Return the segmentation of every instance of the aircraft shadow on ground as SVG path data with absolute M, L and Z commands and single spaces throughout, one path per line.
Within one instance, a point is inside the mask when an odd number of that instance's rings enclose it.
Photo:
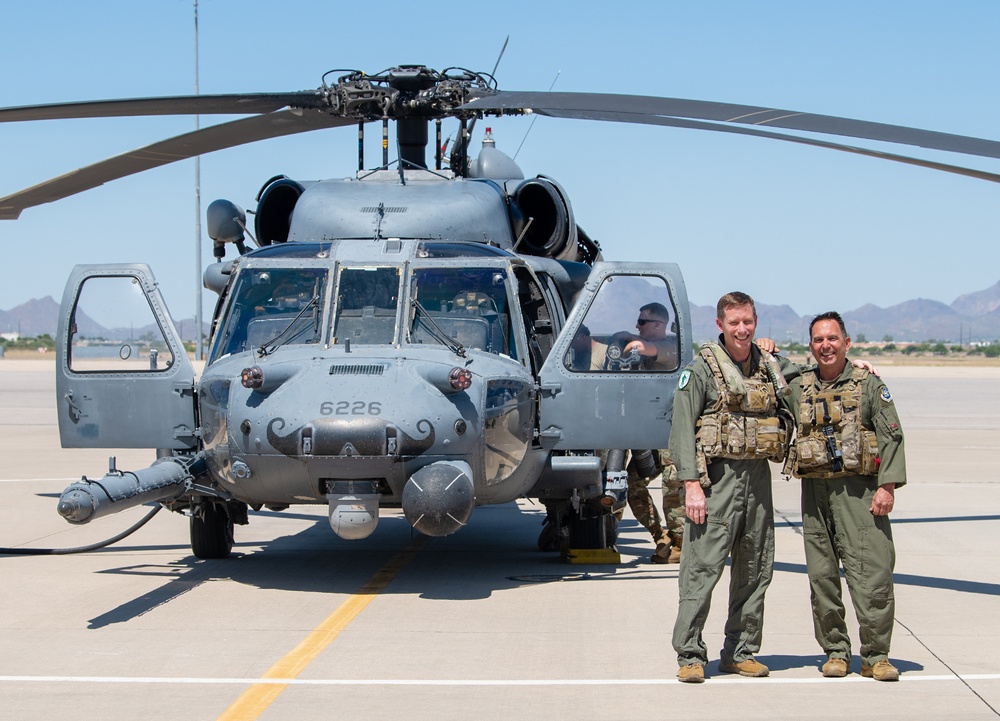
M 203 560 L 187 555 L 167 564 L 144 563 L 105 569 L 98 573 L 163 577 L 165 583 L 90 620 L 89 628 L 96 629 L 133 620 L 210 581 L 229 581 L 263 589 L 338 594 L 355 594 L 374 574 L 419 537 L 402 517 L 381 518 L 377 531 L 367 539 L 346 542 L 332 534 L 325 516 L 281 513 L 281 517 L 312 521 L 311 526 L 264 543 L 237 544 L 229 559 Z M 478 522 L 452 536 L 428 539 L 382 593 L 412 595 L 425 599 L 466 600 L 487 598 L 495 592 L 542 583 L 611 580 L 618 581 L 676 577 L 677 566 L 651 566 L 647 561 L 653 548 L 644 529 L 627 521 L 618 540 L 624 563 L 613 565 L 573 565 L 563 562 L 558 552 L 540 552 L 536 545 L 542 515 L 512 512 L 502 507 L 477 508 Z M 117 546 L 107 552 L 163 551 L 187 546 Z
M 282 517 L 310 521 L 312 525 L 261 544 L 254 542 L 237 545 L 229 559 L 201 560 L 189 554 L 188 546 L 117 546 L 104 552 L 184 550 L 186 556 L 168 564 L 140 564 L 110 568 L 98 573 L 158 576 L 165 579 L 163 584 L 90 620 L 90 629 L 128 622 L 210 581 L 228 581 L 264 589 L 353 595 L 377 572 L 418 537 L 402 517 L 384 517 L 371 538 L 348 542 L 333 535 L 324 516 L 281 513 Z M 653 566 L 647 562 L 653 546 L 644 529 L 630 519 L 621 524 L 617 543 L 624 562 L 615 566 L 565 564 L 556 552 L 540 552 L 535 545 L 542 515 L 513 512 L 507 507 L 477 508 L 477 523 L 450 537 L 428 539 L 382 593 L 412 595 L 425 599 L 466 600 L 488 598 L 495 592 L 542 583 L 565 582 L 622 581 L 677 577 L 677 566 Z M 994 596 L 1000 595 L 1000 584 L 896 573 L 895 583 Z M 777 561 L 774 571 L 806 575 L 806 565 Z M 809 657 L 789 662 L 810 665 L 814 659 Z

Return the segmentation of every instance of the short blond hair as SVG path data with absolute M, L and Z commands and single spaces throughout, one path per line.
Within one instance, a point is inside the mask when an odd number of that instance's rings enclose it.
M 750 305 L 755 319 L 757 315 L 754 301 L 751 296 L 745 293 L 737 291 L 733 291 L 722 296 L 717 303 L 717 317 L 721 322 L 724 318 L 725 310 L 730 307 L 739 306 Z

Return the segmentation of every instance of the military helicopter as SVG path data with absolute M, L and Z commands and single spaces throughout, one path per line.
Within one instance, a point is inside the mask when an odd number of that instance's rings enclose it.
M 102 479 L 75 482 L 61 494 L 58 513 L 77 525 L 140 504 L 154 503 L 189 516 L 192 552 L 200 558 L 226 558 L 234 545 L 234 526 L 249 522 L 249 509 L 283 510 L 295 504 L 327 504 L 332 530 L 345 539 L 364 539 L 376 530 L 380 508 L 399 507 L 413 528 L 431 537 L 452 534 L 471 521 L 475 507 L 528 497 L 540 500 L 548 511 L 539 546 L 604 549 L 614 545 L 614 517 L 626 485 L 620 449 L 663 448 L 669 434 L 673 387 L 692 354 L 691 322 L 683 276 L 674 263 L 604 262 L 600 245 L 584 232 L 561 185 L 544 175 L 527 178 L 512 159 L 497 149 L 488 129 L 477 157 L 469 153 L 473 127 L 485 117 L 530 114 L 713 130 L 810 144 L 999 181 L 990 173 L 762 129 L 769 128 L 850 136 L 998 158 L 999 142 L 847 119 L 701 101 L 638 96 L 500 91 L 490 74 L 405 64 L 371 76 L 360 71 L 329 71 L 317 91 L 132 99 L 0 109 L 0 121 L 164 114 L 251 114 L 112 158 L 1 199 L 0 218 L 15 219 L 22 211 L 158 165 L 241 144 L 324 128 L 382 122 L 382 165 L 368 170 L 360 153 L 356 176 L 311 182 L 275 175 L 258 193 L 252 233 L 242 207 L 225 199 L 208 206 L 208 229 L 218 261 L 205 271 L 204 285 L 218 293 L 206 364 L 198 378 L 147 265 L 77 265 L 63 293 L 57 342 L 58 418 L 63 447 L 157 449 L 157 460 L 148 468 L 125 472 L 112 465 Z M 102 339 L 93 318 L 106 308 L 133 308 L 148 319 L 139 342 L 130 333 Z M 654 303 L 664 330 L 654 358 L 641 358 L 630 345 L 637 312 Z M 460 126 L 450 155 L 442 138 L 442 122 L 455 119 Z M 388 123 L 396 122 L 398 161 L 388 162 Z M 433 166 L 425 162 L 431 121 L 436 127 Z M 226 246 L 234 245 L 239 256 L 226 261 Z

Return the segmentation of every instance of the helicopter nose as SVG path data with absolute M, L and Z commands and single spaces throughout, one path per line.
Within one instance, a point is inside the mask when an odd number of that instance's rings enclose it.
M 401 502 L 405 516 L 413 528 L 426 535 L 435 537 L 450 535 L 464 526 L 471 514 L 475 503 L 475 497 L 471 467 L 463 461 L 452 460 L 436 462 L 420 469 L 409 478 L 402 491 Z

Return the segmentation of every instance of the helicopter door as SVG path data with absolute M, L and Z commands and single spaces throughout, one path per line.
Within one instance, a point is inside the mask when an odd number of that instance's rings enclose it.
M 685 286 L 677 264 L 597 262 L 540 373 L 539 440 L 544 447 L 565 450 L 606 449 L 665 449 L 669 435 L 673 396 L 680 370 L 692 360 L 691 322 Z M 630 342 L 641 339 L 646 355 L 633 351 Z
M 62 447 L 82 448 L 129 448 L 188 449 L 195 447 L 194 370 L 166 308 L 148 265 L 77 265 L 68 281 L 61 304 L 57 343 L 57 409 Z

